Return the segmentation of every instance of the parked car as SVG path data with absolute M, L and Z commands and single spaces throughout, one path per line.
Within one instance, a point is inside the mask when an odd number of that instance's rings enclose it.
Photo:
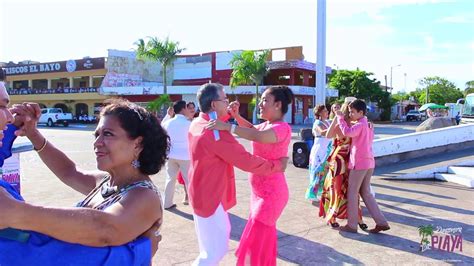
M 41 115 L 38 124 L 45 124 L 49 127 L 53 127 L 53 126 L 61 124 L 65 127 L 69 126 L 69 122 L 73 121 L 73 117 L 71 113 L 63 113 L 62 109 L 58 108 L 43 108 L 45 109 L 41 109 Z
M 420 121 L 422 117 L 421 113 L 419 111 L 415 110 L 411 110 L 407 113 L 406 118 L 406 120 L 409 121 Z

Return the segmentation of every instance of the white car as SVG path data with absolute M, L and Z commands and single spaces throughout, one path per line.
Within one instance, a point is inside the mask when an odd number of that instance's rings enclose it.
M 61 124 L 65 127 L 69 126 L 69 123 L 73 120 L 72 115 L 71 113 L 63 113 L 62 109 L 60 108 L 43 108 L 45 109 L 41 109 L 41 115 L 38 124 L 45 124 L 50 127 Z
M 420 121 L 421 119 L 421 113 L 419 111 L 415 110 L 411 110 L 407 113 L 406 118 L 406 120 L 409 121 L 413 120 L 416 121 Z

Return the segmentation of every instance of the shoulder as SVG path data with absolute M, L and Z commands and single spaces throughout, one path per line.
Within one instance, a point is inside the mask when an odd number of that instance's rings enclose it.
M 273 129 L 279 140 L 283 139 L 289 135 L 291 135 L 291 128 L 289 124 L 285 122 L 280 122 L 278 123 L 272 124 L 271 128 Z

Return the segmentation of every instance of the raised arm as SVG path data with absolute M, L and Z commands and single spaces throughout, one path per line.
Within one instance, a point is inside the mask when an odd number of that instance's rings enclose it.
M 316 120 L 313 125 L 312 132 L 314 137 L 317 137 L 318 135 L 326 137 L 326 136 L 328 129 L 326 128 L 321 127 L 321 124 L 323 124 L 318 121 L 320 120 Z
M 162 213 L 159 196 L 152 190 L 145 188 L 136 188 L 132 190 L 121 200 L 103 211 L 87 208 L 51 208 L 38 206 L 15 200 L 8 195 L 4 190 L 0 188 L 0 208 L 2 215 L 0 223 L 0 228 L 8 227 L 38 232 L 69 243 L 75 243 L 94 247 L 117 246 L 125 244 L 135 239 L 146 231 L 157 221 L 161 219 Z
M 356 123 L 355 125 L 349 126 L 345 120 L 344 117 L 344 115 L 338 113 L 337 118 L 339 126 L 339 127 L 343 135 L 347 137 L 357 137 L 360 133 L 362 129 L 363 125 L 360 123 Z
M 223 122 L 219 120 L 211 120 L 205 129 L 213 130 L 213 129 L 229 131 L 230 132 L 234 127 L 233 133 L 245 139 L 262 143 L 276 143 L 278 140 L 274 130 L 273 129 L 269 129 L 261 131 L 252 126 L 253 127 L 244 127 L 238 126 Z
M 327 138 L 332 138 L 336 137 L 337 133 L 338 126 L 337 119 L 333 119 L 333 120 L 330 126 L 327 130 L 326 135 Z
M 221 135 L 221 139 L 217 142 L 210 144 L 210 147 L 216 155 L 220 157 L 225 161 L 244 171 L 259 174 L 266 175 L 278 172 L 284 172 L 287 166 L 288 158 L 285 157 L 278 160 L 267 160 L 247 152 L 243 146 L 236 141 L 234 137 L 227 132 L 223 131 Z
M 234 101 L 229 104 L 228 110 L 230 114 L 237 122 L 240 127 L 249 128 L 254 128 L 254 125 L 250 122 L 241 116 L 239 112 L 240 103 L 238 101 Z
M 21 116 L 30 116 L 31 119 L 25 122 L 22 128 L 24 133 L 32 143 L 39 156 L 49 169 L 64 183 L 80 193 L 87 195 L 106 174 L 98 171 L 94 172 L 88 172 L 78 169 L 73 161 L 45 138 L 37 128 L 37 123 L 40 112 L 39 106 L 34 103 L 26 103 L 21 105 L 16 105 L 11 109 L 14 114 Z

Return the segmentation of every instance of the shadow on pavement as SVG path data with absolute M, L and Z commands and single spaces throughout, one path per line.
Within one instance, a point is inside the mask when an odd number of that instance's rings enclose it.
M 466 240 L 470 242 L 474 242 L 474 235 L 472 231 L 472 225 L 462 222 L 444 219 L 439 218 L 425 215 L 421 215 L 415 212 L 410 211 L 384 203 L 378 202 L 379 206 L 382 206 L 389 209 L 406 213 L 410 215 L 421 217 L 421 218 L 406 216 L 389 212 L 383 212 L 388 221 L 391 222 L 413 226 L 414 230 L 413 231 L 414 233 L 418 233 L 418 226 L 426 225 L 431 224 L 435 227 L 440 226 L 444 228 L 457 228 L 461 227 L 463 240 Z
M 474 215 L 474 211 L 458 208 L 441 205 L 433 203 L 426 202 L 418 200 L 406 198 L 390 195 L 378 193 L 376 193 L 376 199 L 378 200 L 382 200 L 395 202 L 400 203 L 415 205 L 423 207 L 427 207 L 432 208 L 439 209 L 456 213 L 466 215 Z
M 193 215 L 179 210 L 178 208 L 171 208 L 173 209 L 165 210 L 170 212 L 172 213 L 182 217 L 191 221 L 193 221 Z
M 351 264 L 361 264 L 361 262 L 354 258 L 345 254 L 339 252 L 331 247 L 318 243 L 310 241 L 302 237 L 287 234 L 278 230 L 277 229 L 278 237 L 278 258 L 287 262 L 294 263 L 300 265 L 333 264 L 335 263 L 342 264 L 346 263 Z M 247 222 L 247 220 L 233 214 L 229 213 L 232 228 L 230 238 L 235 241 L 239 241 L 242 233 Z
M 420 243 L 396 236 L 383 234 L 371 234 L 367 235 L 359 234 L 355 234 L 343 232 L 340 232 L 340 235 L 353 240 L 376 245 L 390 248 L 410 253 L 429 258 L 434 259 L 445 262 L 458 263 L 464 263 L 469 264 L 474 263 L 474 258 L 460 254 L 442 251 L 434 250 L 430 250 L 422 252 L 420 250 Z M 394 221 L 389 218 L 392 215 L 387 215 L 390 221 Z M 418 233 L 418 230 L 414 231 L 414 232 Z
M 376 187 L 388 189 L 392 190 L 396 190 L 406 192 L 421 194 L 439 198 L 446 199 L 455 199 L 457 198 L 441 195 L 440 195 L 428 192 L 415 190 L 403 188 L 392 186 L 380 184 L 371 183 L 371 186 Z

